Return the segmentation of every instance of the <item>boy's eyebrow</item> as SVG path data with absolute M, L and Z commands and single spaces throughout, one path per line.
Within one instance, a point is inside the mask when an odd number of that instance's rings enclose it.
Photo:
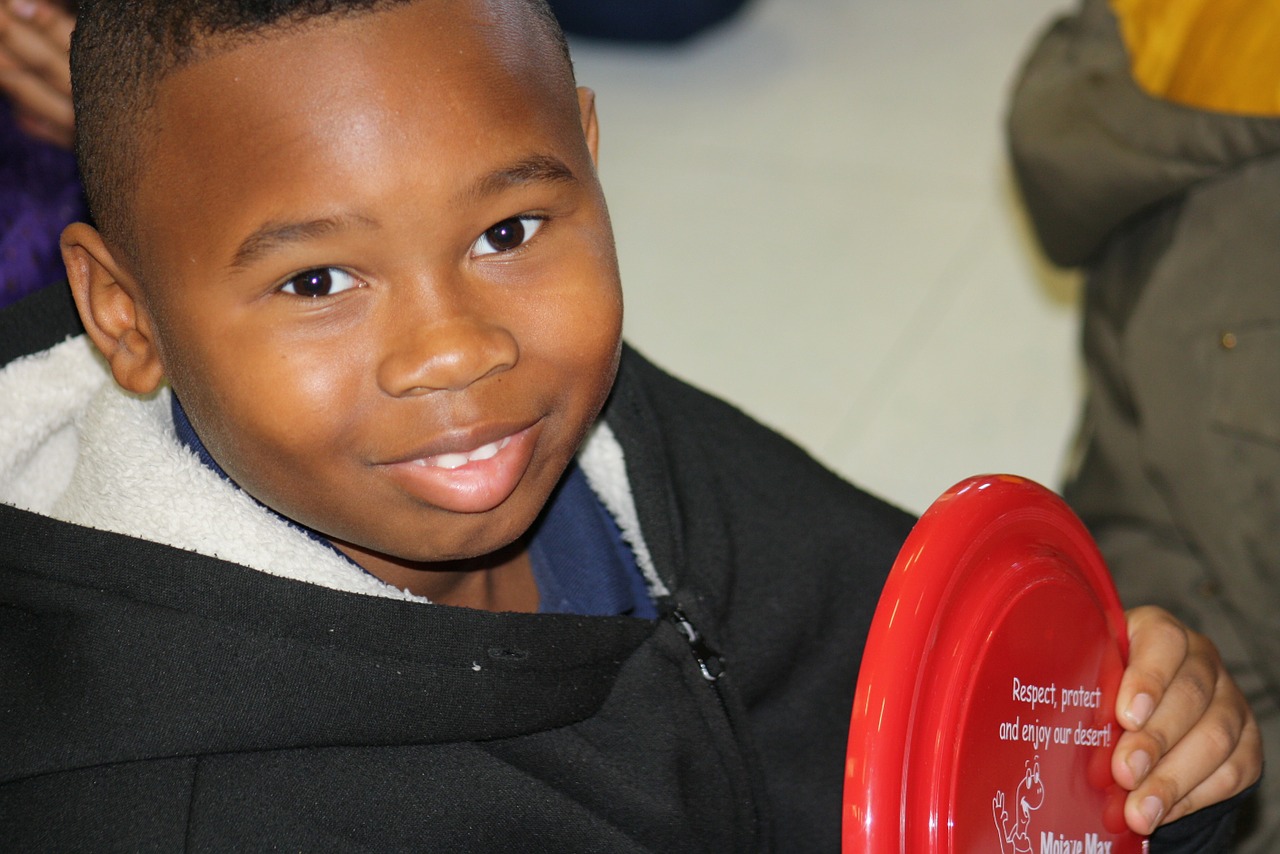
M 578 179 L 571 169 L 561 160 L 551 155 L 536 154 L 495 170 L 479 179 L 466 193 L 469 198 L 477 199 L 496 194 L 513 186 L 537 182 L 576 182 Z
M 233 257 L 231 267 L 246 267 L 262 256 L 281 246 L 314 238 L 354 225 L 374 228 L 378 223 L 367 217 L 354 214 L 300 221 L 276 221 L 263 224 L 241 242 Z M 559 159 L 550 155 L 534 155 L 495 170 L 482 177 L 465 192 L 466 196 L 476 199 L 499 193 L 513 186 L 538 182 L 577 182 L 577 178 L 571 169 Z
M 277 221 L 265 223 L 241 242 L 234 255 L 231 267 L 246 267 L 262 256 L 281 246 L 314 238 L 352 226 L 373 227 L 378 224 L 370 218 L 357 214 L 346 214 L 301 221 Z

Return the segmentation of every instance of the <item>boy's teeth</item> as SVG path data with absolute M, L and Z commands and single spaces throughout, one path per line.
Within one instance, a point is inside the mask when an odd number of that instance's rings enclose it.
M 477 449 L 470 454 L 470 459 L 474 461 L 491 459 L 497 454 L 500 449 L 500 443 L 495 442 L 487 444 Z M 505 443 L 505 438 L 501 443 Z
M 421 461 L 423 465 L 438 467 L 452 470 L 463 466 L 470 462 L 486 460 L 494 458 L 511 440 L 507 437 L 497 442 L 486 444 L 469 452 L 461 453 L 446 453 Z
M 438 456 L 429 461 L 429 464 L 447 469 L 456 469 L 466 464 L 469 460 L 466 454 L 451 453 Z

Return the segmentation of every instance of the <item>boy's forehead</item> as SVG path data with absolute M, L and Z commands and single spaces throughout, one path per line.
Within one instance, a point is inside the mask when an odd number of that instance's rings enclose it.
M 202 114 L 209 107 L 250 114 L 278 105 L 281 86 L 287 87 L 294 102 L 313 101 L 337 108 L 325 98 L 337 77 L 364 82 L 368 101 L 392 105 L 425 90 L 454 93 L 457 109 L 480 110 L 484 102 L 472 96 L 486 88 L 498 100 L 514 86 L 538 97 L 544 118 L 576 119 L 573 76 L 570 61 L 525 0 L 419 0 L 360 13 L 324 15 L 246 35 L 216 35 L 196 42 L 191 60 L 159 80 L 153 105 L 157 121 L 150 122 L 154 143 L 168 144 L 175 118 L 190 120 L 192 101 Z
M 531 33 L 544 25 L 530 22 L 524 3 L 474 0 L 426 0 L 358 16 L 331 16 L 294 27 L 286 26 L 257 38 L 202 46 L 201 57 L 162 80 L 155 103 L 152 157 L 137 191 L 138 228 L 143 244 L 172 243 L 183 212 L 174 199 L 202 199 L 243 185 L 247 174 L 261 172 L 254 182 L 278 182 L 277 195 L 282 204 L 304 192 L 321 193 L 329 176 L 363 170 L 359 186 L 374 186 L 407 173 L 406 162 L 387 162 L 395 138 L 413 134 L 421 144 L 413 159 L 433 161 L 434 176 L 446 182 L 454 172 L 462 178 L 506 127 L 520 126 L 524 138 L 550 140 L 563 149 L 580 149 L 581 129 L 570 71 L 550 36 Z M 223 206 L 235 217 L 242 211 Z

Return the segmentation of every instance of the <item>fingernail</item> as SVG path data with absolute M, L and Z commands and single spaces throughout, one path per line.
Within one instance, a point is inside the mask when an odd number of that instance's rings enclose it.
M 1153 832 L 1163 814 L 1163 803 L 1157 796 L 1149 796 L 1142 801 L 1140 807 L 1140 811 L 1147 823 L 1148 828 Z
M 10 11 L 19 18 L 30 19 L 35 16 L 37 9 L 37 4 L 32 0 L 10 0 L 9 5 Z
M 1154 710 L 1154 702 L 1150 695 L 1143 693 L 1136 696 L 1132 699 L 1125 713 L 1126 717 L 1137 727 L 1143 727 Z
M 1143 750 L 1136 750 L 1127 758 L 1126 763 L 1135 777 L 1135 784 L 1140 783 L 1145 777 L 1150 768 L 1151 762 L 1149 754 Z

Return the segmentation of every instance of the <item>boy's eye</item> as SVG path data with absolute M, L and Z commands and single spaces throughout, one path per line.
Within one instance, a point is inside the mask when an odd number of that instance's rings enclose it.
M 519 247 L 532 238 L 543 225 L 543 218 L 531 216 L 522 216 L 504 220 L 492 226 L 481 235 L 473 246 L 473 254 L 479 256 L 510 251 Z
M 308 270 L 289 279 L 279 288 L 282 292 L 305 297 L 320 297 L 327 296 L 357 287 L 358 281 L 354 276 L 340 269 L 331 267 Z

